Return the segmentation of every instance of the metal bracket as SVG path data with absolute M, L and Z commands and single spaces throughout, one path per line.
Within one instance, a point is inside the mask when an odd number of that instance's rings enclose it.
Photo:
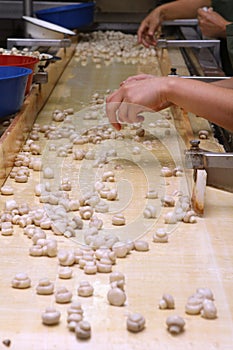
M 199 148 L 200 140 L 191 140 L 190 143 L 191 145 L 190 149 L 185 151 L 185 163 L 186 167 L 190 169 L 194 169 L 194 181 L 195 179 L 195 174 L 196 170 L 201 169 L 205 169 L 207 173 L 207 185 L 208 185 L 231 192 L 233 192 L 233 153 L 222 153 L 212 152 Z
M 220 40 L 172 40 L 162 39 L 158 39 L 157 42 L 156 46 L 159 48 L 170 48 L 168 47 L 175 48 L 173 47 L 182 48 L 186 47 L 195 48 L 208 48 L 212 47 L 215 48 L 219 48 L 220 42 Z
M 7 41 L 7 49 L 10 49 L 15 46 L 18 47 L 18 46 L 25 47 L 56 47 L 63 48 L 70 47 L 71 45 L 71 40 L 66 38 L 62 39 L 39 39 L 25 38 L 19 39 L 21 38 L 8 38 Z

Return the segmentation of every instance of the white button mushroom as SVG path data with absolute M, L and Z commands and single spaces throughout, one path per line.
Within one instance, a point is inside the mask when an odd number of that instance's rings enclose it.
M 68 266 L 63 266 L 59 268 L 58 275 L 60 279 L 70 279 L 72 276 L 73 270 Z
M 153 235 L 153 242 L 160 243 L 167 243 L 168 241 L 168 235 L 165 229 L 163 228 L 158 228 L 154 234 Z
M 166 294 L 163 294 L 162 298 L 159 303 L 159 308 L 162 309 L 174 309 L 175 307 L 175 303 L 174 299 L 172 295 L 168 294 L 164 293 Z
M 122 289 L 117 287 L 114 287 L 110 289 L 107 295 L 107 298 L 109 303 L 114 306 L 123 306 L 125 304 L 126 298 L 126 294 Z
M 42 312 L 42 316 L 41 314 L 43 324 L 48 325 L 55 325 L 59 323 L 61 315 L 61 313 L 53 307 L 47 307 L 43 313 Z
M 81 281 L 79 286 L 77 290 L 79 296 L 84 297 L 89 297 L 93 295 L 94 289 L 92 285 L 87 281 Z
M 59 287 L 55 293 L 55 299 L 57 303 L 61 303 L 62 304 L 71 302 L 72 296 L 72 292 L 68 290 L 65 286 L 61 286 L 63 287 Z
M 153 205 L 147 205 L 143 212 L 143 216 L 148 219 L 152 218 L 156 218 L 156 207 Z
M 112 224 L 116 226 L 120 226 L 125 225 L 126 221 L 126 220 L 123 214 L 119 213 L 120 214 L 115 214 L 112 218 Z
M 149 250 L 149 245 L 147 241 L 141 240 L 136 240 L 134 243 L 135 250 L 137 251 L 144 252 Z
M 12 281 L 12 286 L 13 288 L 24 289 L 29 288 L 31 285 L 31 280 L 26 273 L 17 273 Z
M 171 315 L 173 316 L 169 316 L 166 320 L 166 325 L 167 323 L 168 330 L 171 334 L 176 335 L 184 331 L 185 322 L 183 318 L 177 315 Z
M 190 315 L 196 315 L 200 314 L 201 311 L 203 307 L 203 298 L 197 293 L 189 297 L 185 306 L 185 312 Z
M 54 284 L 47 278 L 42 278 L 44 279 L 40 279 L 38 285 L 36 286 L 36 290 L 37 294 L 44 295 L 48 295 L 53 294 L 54 290 Z
M 217 310 L 215 305 L 213 301 L 208 299 L 205 299 L 203 302 L 203 307 L 201 311 L 201 316 L 204 318 L 209 319 L 213 319 L 217 318 Z
M 127 319 L 127 330 L 128 330 L 135 333 L 139 332 L 143 330 L 145 326 L 145 319 L 142 315 L 138 313 L 133 313 L 135 314 L 130 314 Z
M 77 325 L 75 329 L 75 333 L 78 339 L 89 339 L 91 336 L 91 327 L 89 323 L 90 322 L 84 321 L 80 321 Z

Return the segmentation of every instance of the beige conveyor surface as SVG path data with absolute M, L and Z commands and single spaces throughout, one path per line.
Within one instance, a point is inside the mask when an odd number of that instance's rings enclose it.
M 119 233 L 121 239 L 140 237 L 148 242 L 151 249 L 147 252 L 132 251 L 125 259 L 118 259 L 112 270 L 124 272 L 126 279 L 125 290 L 128 299 L 124 307 L 109 306 L 106 297 L 109 287 L 109 274 L 85 275 L 78 265 L 73 266 L 73 277 L 67 281 L 58 278 L 58 258 L 28 256 L 31 242 L 23 233 L 23 229 L 15 225 L 13 236 L 0 236 L 1 273 L 0 278 L 0 295 L 1 305 L 0 328 L 0 341 L 11 339 L 10 349 L 50 350 L 55 349 L 140 349 L 212 349 L 231 350 L 233 342 L 233 302 L 232 298 L 233 276 L 232 272 L 233 262 L 233 198 L 232 194 L 207 187 L 204 217 L 198 218 L 195 224 L 180 223 L 175 225 L 169 225 L 169 242 L 165 244 L 152 243 L 152 235 L 156 228 L 165 226 L 162 215 L 170 209 L 161 207 L 159 199 L 155 200 L 158 212 L 157 219 L 151 221 L 143 218 L 142 212 L 148 201 L 145 197 L 148 187 L 157 187 L 160 196 L 164 193 L 172 194 L 176 189 L 189 193 L 191 173 L 164 181 L 160 174 L 161 166 L 166 165 L 182 164 L 184 143 L 179 139 L 171 121 L 170 135 L 166 136 L 163 128 L 156 135 L 148 124 L 163 115 L 148 116 L 145 130 L 154 140 L 153 151 L 129 138 L 132 130 L 126 129 L 126 139 L 97 145 L 87 145 L 95 150 L 117 148 L 118 157 L 105 166 L 107 170 L 112 169 L 117 164 L 122 164 L 122 169 L 116 172 L 116 178 L 119 185 L 119 200 L 111 203 L 111 213 L 101 215 L 104 221 L 104 227 L 109 232 Z M 97 69 L 94 64 L 83 67 L 74 56 L 56 85 L 52 94 L 35 122 L 41 125 L 51 123 L 52 113 L 57 108 L 63 109 L 73 107 L 75 111 L 72 121 L 80 131 L 89 128 L 97 123 L 105 123 L 101 117 L 97 120 L 87 121 L 82 118 L 89 110 L 90 99 L 94 93 L 105 94 L 107 89 L 113 89 L 129 75 L 141 72 L 153 73 L 153 66 L 123 64 L 118 63 Z M 55 283 L 55 288 L 64 285 L 73 292 L 73 300 L 81 301 L 83 307 L 85 320 L 90 322 L 92 329 L 91 339 L 86 341 L 78 341 L 74 334 L 67 329 L 66 312 L 69 305 L 56 304 L 54 295 L 46 296 L 37 295 L 35 290 L 38 280 L 46 276 Z M 103 170 L 94 169 L 91 162 L 85 161 L 73 164 L 70 158 L 58 159 L 48 149 L 50 142 L 41 137 L 40 143 L 45 151 L 42 155 L 44 161 L 57 168 L 56 180 L 60 180 L 63 174 L 70 176 L 77 191 L 74 196 L 88 188 Z M 199 315 L 193 316 L 187 315 L 184 310 L 187 298 L 195 292 L 198 287 L 208 287 L 213 291 L 219 316 L 214 320 L 206 320 Z M 28 183 L 20 184 L 8 177 L 5 183 L 13 186 L 15 192 L 13 198 L 19 203 L 28 203 L 31 207 L 39 205 L 39 200 L 34 195 L 34 185 L 44 179 L 36 172 L 31 172 Z M 126 329 L 126 318 L 130 312 L 140 312 L 146 319 L 146 326 L 143 332 L 137 334 L 129 333 Z M 185 318 L 185 332 L 177 336 L 170 335 L 167 331 L 165 322 L 167 315 L 177 314 Z M 58 326 L 49 327 L 42 324 L 40 315 L 45 308 L 53 305 L 62 312 L 61 320 Z M 17 272 L 26 272 L 32 280 L 31 288 L 23 290 L 11 288 L 11 281 Z M 82 235 L 76 239 L 68 239 L 62 236 L 54 236 L 51 232 L 47 235 L 57 238 L 59 249 L 63 248 L 71 250 L 77 247 L 82 240 Z M 77 288 L 81 280 L 88 280 L 94 285 L 94 295 L 89 298 L 77 297 Z M 163 293 L 171 293 L 175 300 L 175 310 L 158 310 L 158 303 Z M 111 226 L 111 216 L 113 212 L 124 212 L 128 224 L 120 229 Z M 212 138 L 204 143 L 215 151 L 219 147 Z M 198 130 L 198 123 L 206 127 L 206 122 L 193 117 L 194 129 Z M 131 151 L 132 147 L 140 145 L 142 154 L 133 156 Z M 1 209 L 4 205 L 7 196 L 1 196 Z M 178 119 L 178 124 L 183 127 L 183 123 Z M 154 70 L 159 74 L 157 65 Z M 1 343 L 0 348 L 6 347 Z

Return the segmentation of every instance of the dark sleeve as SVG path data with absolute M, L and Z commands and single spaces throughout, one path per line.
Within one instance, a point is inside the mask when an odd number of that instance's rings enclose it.
M 233 23 L 226 26 L 227 43 L 227 46 L 228 52 L 232 67 L 233 67 Z
M 173 0 L 157 0 L 156 3 L 156 7 L 160 6 L 161 5 L 167 3 L 175 1 Z

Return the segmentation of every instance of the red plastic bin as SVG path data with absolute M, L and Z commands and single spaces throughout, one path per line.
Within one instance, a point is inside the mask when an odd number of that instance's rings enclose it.
M 27 68 L 32 70 L 32 73 L 29 75 L 26 87 L 25 94 L 26 96 L 30 91 L 30 90 L 33 78 L 33 73 L 36 65 L 39 61 L 39 59 L 35 57 L 30 56 L 10 55 L 0 55 L 0 66 L 14 66 Z

